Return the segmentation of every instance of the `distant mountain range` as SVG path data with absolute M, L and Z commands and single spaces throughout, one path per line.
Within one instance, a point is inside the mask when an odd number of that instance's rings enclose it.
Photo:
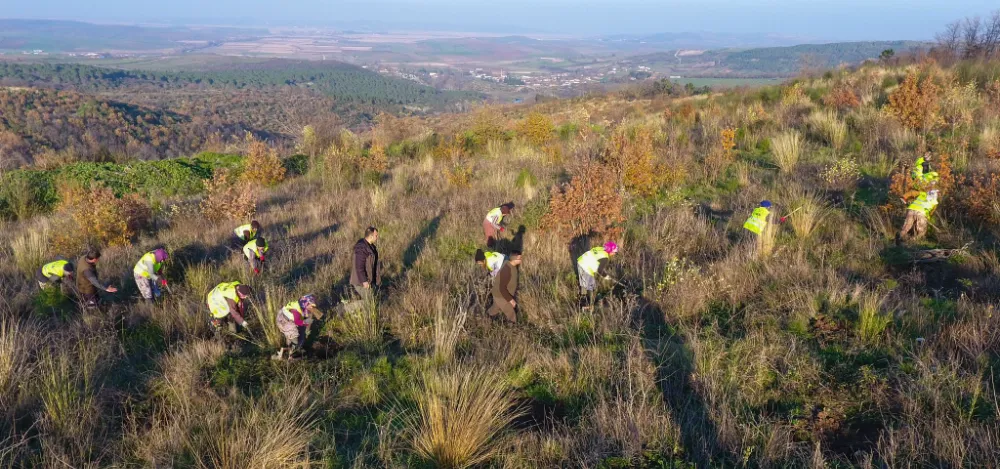
M 665 49 L 702 49 L 776 47 L 827 42 L 816 38 L 789 36 L 774 34 L 747 34 L 708 32 L 670 32 L 647 35 L 613 35 L 596 37 L 596 41 L 613 43 L 628 44 L 638 47 Z

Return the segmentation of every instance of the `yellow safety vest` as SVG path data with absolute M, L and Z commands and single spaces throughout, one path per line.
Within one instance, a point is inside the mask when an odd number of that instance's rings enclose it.
M 935 171 L 929 171 L 924 173 L 923 165 L 925 161 L 924 157 L 921 157 L 916 160 L 914 169 L 911 174 L 916 181 L 924 183 L 927 183 L 935 181 L 939 179 L 939 173 Z
M 57 260 L 44 265 L 42 268 L 42 274 L 46 277 L 56 276 L 60 278 L 63 278 L 65 274 L 65 267 L 69 262 L 65 260 Z
M 758 235 L 760 235 L 767 226 L 767 218 L 769 214 L 769 210 L 763 207 L 759 207 L 753 210 L 751 215 L 744 224 L 744 228 Z
M 258 246 L 258 239 L 253 239 L 244 246 L 243 251 L 245 255 L 249 258 L 252 254 L 259 258 L 268 251 L 268 247 L 266 243 L 262 246 Z
M 142 256 L 134 268 L 134 274 L 139 275 L 145 278 L 149 278 L 153 275 L 158 274 L 162 268 L 162 263 L 156 261 L 155 252 L 148 252 Z M 152 266 L 152 272 L 150 272 L 150 266 Z
M 207 301 L 212 316 L 219 319 L 223 318 L 230 314 L 229 307 L 227 299 L 232 300 L 235 304 L 239 304 L 241 300 L 236 292 L 236 287 L 242 284 L 237 280 L 236 282 L 221 283 L 211 290 L 207 297 Z
M 485 254 L 485 263 L 487 268 L 490 273 L 495 274 L 499 271 L 502 266 L 506 256 L 500 253 L 487 251 Z
M 304 321 L 305 317 L 305 314 L 298 300 L 287 303 L 281 310 L 281 313 L 288 319 L 294 321 L 294 316 L 293 311 L 299 311 L 300 315 Z
M 937 197 L 929 198 L 927 192 L 921 192 L 917 198 L 908 206 L 908 209 L 921 213 L 925 216 L 929 216 L 931 210 L 933 210 L 938 204 Z
M 588 251 L 578 258 L 578 265 L 584 269 L 584 271 L 592 276 L 596 276 L 600 267 L 600 261 L 603 259 L 607 259 L 610 257 L 604 248 L 599 246 Z
M 251 224 L 244 224 L 233 230 L 236 236 L 242 239 L 244 230 L 245 231 L 249 232 L 251 239 L 256 237 L 257 232 L 253 229 Z
M 486 218 L 497 225 L 500 225 L 504 217 L 501 207 L 497 207 L 488 212 Z M 497 218 L 495 222 L 493 222 L 493 218 Z

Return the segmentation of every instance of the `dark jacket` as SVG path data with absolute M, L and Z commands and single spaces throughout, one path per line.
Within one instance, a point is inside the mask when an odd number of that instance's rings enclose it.
M 97 295 L 99 291 L 105 291 L 105 287 L 99 282 L 98 275 L 95 264 L 87 262 L 86 258 L 80 258 L 77 263 L 78 269 L 76 280 L 77 289 L 81 295 Z
M 372 287 L 381 284 L 381 275 L 379 267 L 379 255 L 376 246 L 368 242 L 366 239 L 362 238 L 354 246 L 354 260 L 352 264 L 351 284 L 360 286 L 367 281 Z
M 492 294 L 494 298 L 501 298 L 505 301 L 509 301 L 515 299 L 518 287 L 519 277 L 519 270 L 517 266 L 512 266 L 509 262 L 505 262 L 498 274 L 493 283 Z

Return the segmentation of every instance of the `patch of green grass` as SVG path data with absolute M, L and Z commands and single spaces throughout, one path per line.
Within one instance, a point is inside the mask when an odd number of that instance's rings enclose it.
M 42 317 L 55 317 L 67 319 L 77 311 L 77 304 L 58 287 L 50 286 L 40 290 L 35 296 L 33 303 L 35 314 Z
M 265 384 L 274 378 L 274 371 L 271 365 L 272 361 L 266 357 L 240 357 L 223 355 L 210 372 L 210 384 L 219 391 L 224 391 L 229 388 L 235 388 L 249 395 L 254 395 L 260 392 Z

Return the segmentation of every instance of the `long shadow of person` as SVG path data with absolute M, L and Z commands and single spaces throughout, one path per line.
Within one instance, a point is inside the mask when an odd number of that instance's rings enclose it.
M 497 252 L 508 254 L 515 251 L 523 253 L 524 241 L 524 237 L 526 233 L 526 228 L 524 225 L 520 225 L 514 235 L 511 239 L 500 239 L 496 241 L 493 247 Z

